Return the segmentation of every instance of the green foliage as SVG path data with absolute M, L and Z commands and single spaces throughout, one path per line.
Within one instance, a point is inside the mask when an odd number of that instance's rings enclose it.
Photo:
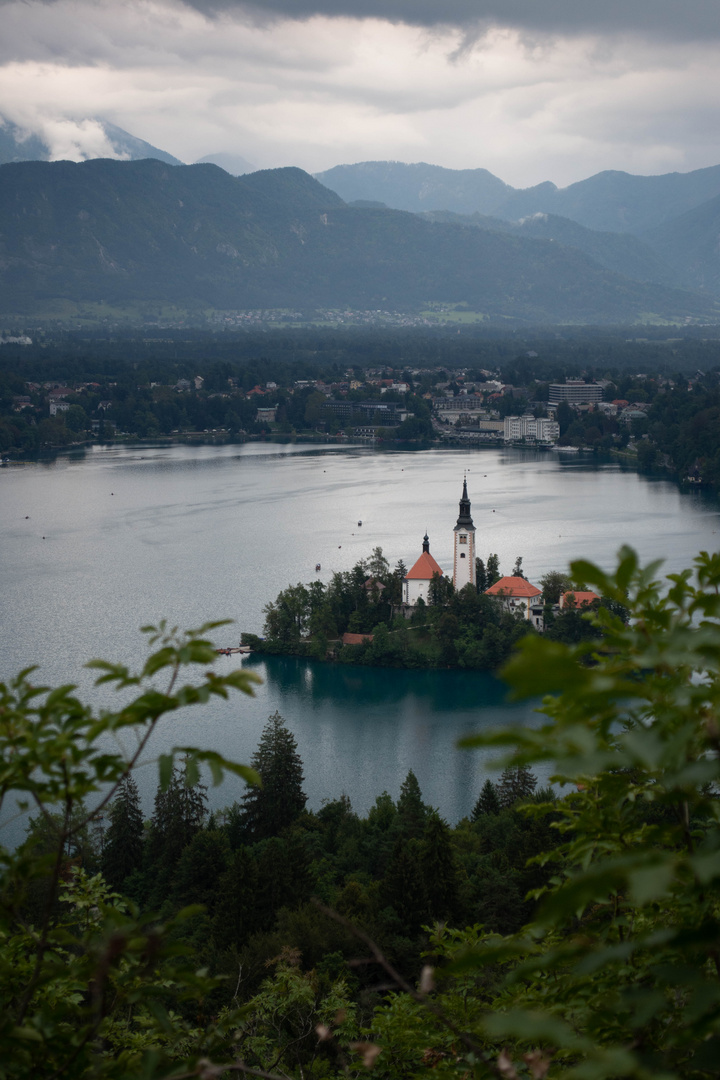
M 279 713 L 275 712 L 268 720 L 263 731 L 259 746 L 252 760 L 253 767 L 262 780 L 262 787 L 254 787 L 248 790 L 243 797 L 242 827 L 249 840 L 260 840 L 277 836 L 292 824 L 304 810 L 307 797 L 301 789 L 304 778 L 302 762 L 297 751 L 297 742 Z
M 629 608 L 629 625 L 602 608 L 591 616 L 604 634 L 587 664 L 588 645 L 569 646 L 531 637 L 505 671 L 517 693 L 560 692 L 544 700 L 545 725 L 472 737 L 466 746 L 515 746 L 508 768 L 519 769 L 534 763 L 551 763 L 553 782 L 573 789 L 555 805 L 557 841 L 540 861 L 554 867 L 554 877 L 536 892 L 541 905 L 526 929 L 508 938 L 474 938 L 469 932 L 444 945 L 452 960 L 444 971 L 450 981 L 493 971 L 501 976 L 488 1011 L 472 1029 L 490 1056 L 484 1074 L 523 1072 L 523 1052 L 551 1061 L 552 1076 L 594 1077 L 709 1076 L 715 1073 L 720 1033 L 720 1002 L 717 885 L 720 881 L 719 738 L 716 718 L 720 702 L 720 556 L 701 553 L 693 571 L 669 575 L 665 591 L 655 577 L 657 564 L 642 568 L 632 550 L 622 549 L 614 575 L 585 562 L 572 564 L 573 576 Z M 548 809 L 538 804 L 532 813 L 542 815 Z
M 129 772 L 120 781 L 109 811 L 110 823 L 104 841 L 102 859 L 103 875 L 110 888 L 120 890 L 124 882 L 141 863 L 143 846 L 143 820 L 136 782 Z
M 218 622 L 184 634 L 163 624 L 144 628 L 154 649 L 138 674 L 119 664 L 92 660 L 98 684 L 109 684 L 132 693 L 119 711 L 96 713 L 75 696 L 72 684 L 52 688 L 33 684 L 31 667 L 7 684 L 0 684 L 1 748 L 0 794 L 5 805 L 33 806 L 40 812 L 25 841 L 14 852 L 0 848 L 0 1075 L 6 1077 L 165 1076 L 172 1067 L 195 1070 L 198 1059 L 217 1052 L 222 1057 L 233 1052 L 225 1028 L 208 1024 L 202 1006 L 218 981 L 199 971 L 173 941 L 184 923 L 182 914 L 162 925 L 124 903 L 82 865 L 85 849 L 78 841 L 103 808 L 112 802 L 109 862 L 120 875 L 135 844 L 135 799 L 128 775 L 147 747 L 160 719 L 181 709 L 204 705 L 212 696 L 227 698 L 234 689 L 251 695 L 255 677 L 240 670 L 219 676 L 211 669 L 216 655 L 206 635 Z M 159 758 L 161 787 L 171 790 L 175 756 L 183 756 L 186 777 L 194 783 L 204 762 L 218 783 L 228 770 L 255 784 L 258 779 L 253 769 L 229 762 L 218 753 L 182 746 Z M 113 749 L 112 736 L 122 730 L 136 735 L 137 749 L 130 759 Z M 182 673 L 200 667 L 200 677 L 183 684 Z M 162 675 L 168 680 L 164 690 L 157 686 Z M 185 1003 L 194 1002 L 188 1015 Z

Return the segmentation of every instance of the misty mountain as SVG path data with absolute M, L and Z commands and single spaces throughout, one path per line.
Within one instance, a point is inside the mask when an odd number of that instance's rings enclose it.
M 603 267 L 637 281 L 657 283 L 682 288 L 698 288 L 698 284 L 691 284 L 684 273 L 668 264 L 654 248 L 633 235 L 591 230 L 569 219 L 539 212 L 514 222 L 478 214 L 460 215 L 445 211 L 431 211 L 421 215 L 432 221 L 452 223 L 494 231 L 510 233 L 523 237 L 549 241 L 579 250 Z
M 220 152 L 209 155 L 197 160 L 196 164 L 215 164 L 229 173 L 234 176 L 238 176 L 257 171 L 257 167 L 238 154 Z
M 637 283 L 601 267 L 581 251 L 544 239 L 427 220 L 401 211 L 350 207 L 306 173 L 293 168 L 257 172 L 236 178 L 214 165 L 170 166 L 154 160 L 123 162 L 102 159 L 83 162 L 27 162 L 0 166 L 0 301 L 6 313 L 51 311 L 61 301 L 133 304 L 149 301 L 224 309 L 349 307 L 357 309 L 420 310 L 428 301 L 461 302 L 491 317 L 543 322 L 640 322 L 651 313 L 672 320 L 697 317 L 712 322 L 718 315 L 711 300 L 667 287 Z
M 339 166 L 315 175 L 318 180 L 335 191 L 346 201 L 361 200 L 382 201 L 392 208 L 413 211 L 447 210 L 463 214 L 479 213 L 513 221 L 537 213 L 544 213 L 567 218 L 593 230 L 639 234 L 692 209 L 720 194 L 720 165 L 683 174 L 673 173 L 657 176 L 638 176 L 618 171 L 605 171 L 561 189 L 549 181 L 526 189 L 514 189 L 484 169 L 454 170 L 426 164 L 406 164 L 398 162 L 366 162 Z
M 704 290 L 720 296 L 720 197 L 717 197 L 667 222 L 646 231 L 641 238 L 677 270 L 677 282 L 684 287 L 696 290 Z
M 0 116 L 0 164 L 28 161 L 49 161 L 51 156 L 51 148 L 39 135 L 26 132 L 17 125 Z M 128 133 L 115 125 L 103 120 L 95 119 L 95 123 L 99 124 L 117 157 L 127 160 L 136 160 L 152 158 L 174 165 L 183 164 L 177 158 Z

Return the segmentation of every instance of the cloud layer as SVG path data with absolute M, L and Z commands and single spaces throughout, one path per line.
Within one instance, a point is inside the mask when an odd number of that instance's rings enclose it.
M 541 4 L 515 0 L 383 0 L 263 0 L 262 10 L 228 0 L 127 0 L 119 5 L 105 0 L 12 1 L 3 5 L 0 44 L 0 113 L 30 132 L 42 133 L 57 156 L 80 157 L 102 151 L 102 131 L 91 119 L 100 116 L 188 162 L 219 151 L 239 154 L 263 166 L 295 164 L 314 172 L 342 162 L 375 159 L 423 160 L 458 168 L 485 167 L 518 187 L 550 179 L 563 184 L 608 167 L 647 173 L 689 169 L 720 162 L 720 77 L 717 72 L 718 4 L 698 0 L 684 8 L 664 0 L 612 0 L 603 6 L 547 0 Z

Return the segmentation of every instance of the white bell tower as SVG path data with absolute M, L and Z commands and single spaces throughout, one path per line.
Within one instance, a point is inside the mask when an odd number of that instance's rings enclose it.
M 460 590 L 468 584 L 476 585 L 475 551 L 475 529 L 471 515 L 471 505 L 468 496 L 466 478 L 464 478 L 462 496 L 459 506 L 459 516 L 454 531 L 454 551 L 453 584 L 456 591 Z

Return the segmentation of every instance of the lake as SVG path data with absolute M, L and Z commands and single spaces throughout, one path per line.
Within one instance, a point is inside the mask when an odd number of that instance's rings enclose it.
M 325 580 L 381 546 L 390 563 L 416 561 L 427 528 L 432 554 L 447 571 L 452 568 L 452 532 L 466 472 L 480 557 L 498 552 L 502 572 L 509 574 L 518 555 L 531 582 L 577 557 L 591 558 L 609 568 L 621 543 L 635 545 L 644 561 L 665 557 L 667 573 L 685 568 L 699 550 L 718 547 L 720 512 L 716 498 L 698 492 L 682 493 L 670 482 L 581 456 L 512 449 L 437 449 L 380 451 L 371 447 L 249 443 L 242 446 L 210 447 L 164 446 L 100 447 L 49 462 L 0 469 L 0 601 L 0 675 L 5 678 L 34 662 L 47 682 L 78 681 L 83 693 L 106 705 L 116 702 L 109 691 L 96 691 L 81 664 L 96 656 L 140 665 L 145 651 L 140 626 L 166 617 L 170 623 L 190 628 L 210 619 L 233 618 L 236 625 L 216 631 L 217 645 L 236 645 L 241 631 L 262 632 L 263 607 L 287 584 L 319 578 Z M 487 757 L 454 748 L 458 737 L 471 730 L 513 722 L 536 723 L 532 704 L 507 704 L 503 687 L 483 672 L 410 672 L 313 664 L 292 658 L 252 658 L 242 661 L 265 680 L 256 695 L 162 722 L 154 752 L 188 741 L 211 747 L 248 762 L 269 714 L 279 709 L 295 735 L 304 764 L 310 807 L 346 792 L 362 814 L 384 789 L 396 796 L 409 768 L 416 772 L 425 798 L 452 822 L 469 812 L 488 771 Z M 151 810 L 156 774 L 148 764 L 138 776 L 146 812 Z M 216 807 L 238 798 L 243 784 L 233 781 L 210 793 Z

